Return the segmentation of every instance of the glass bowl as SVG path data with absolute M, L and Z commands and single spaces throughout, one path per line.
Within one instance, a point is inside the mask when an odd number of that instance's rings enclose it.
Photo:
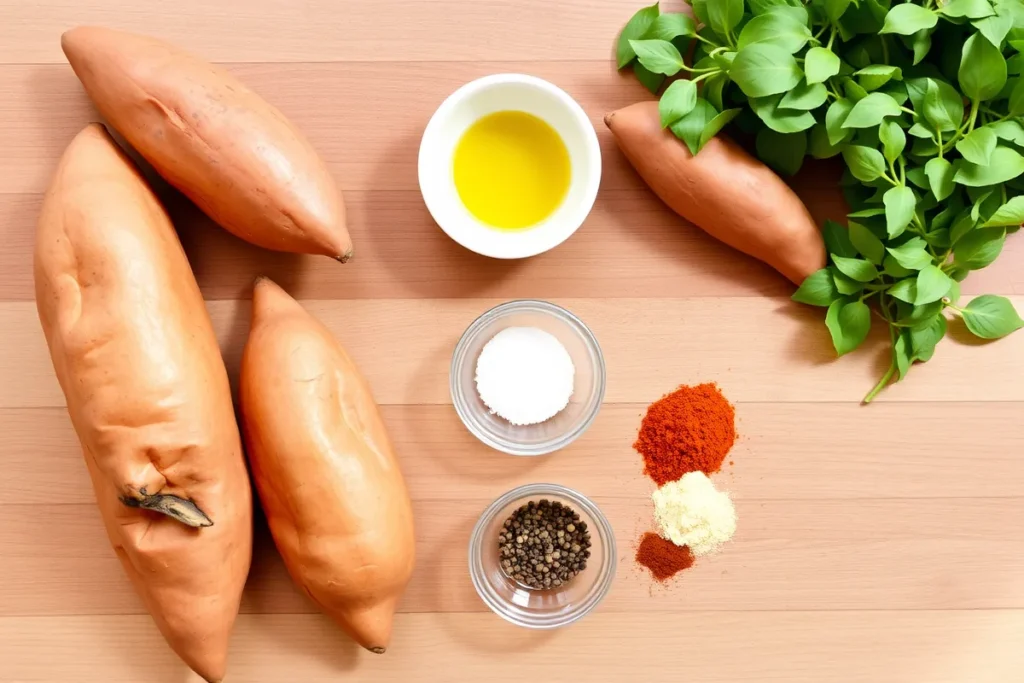
M 469 567 L 471 579 L 478 594 L 491 610 L 513 624 L 534 629 L 552 629 L 567 625 L 583 617 L 597 606 L 610 590 L 615 575 L 617 554 L 613 530 L 607 519 L 594 503 L 580 493 L 561 485 L 540 483 L 521 486 L 506 493 L 491 504 L 481 515 L 472 532 L 469 547 Z M 591 553 L 586 569 L 562 586 L 548 590 L 530 590 L 507 576 L 500 566 L 498 536 L 503 524 L 513 511 L 532 500 L 537 501 L 542 499 L 561 502 L 578 514 L 591 533 Z
M 596 418 L 605 392 L 606 372 L 603 356 L 595 336 L 579 318 L 563 308 L 547 302 L 535 300 L 517 300 L 502 304 L 484 313 L 467 328 L 455 348 L 450 371 L 450 387 L 453 404 L 460 418 L 470 432 L 487 445 L 505 453 L 522 456 L 538 456 L 563 448 L 580 436 Z M 479 397 L 475 382 L 477 360 L 484 346 L 501 330 L 518 326 L 537 327 L 554 335 L 568 351 L 575 368 L 573 392 L 567 407 L 545 422 L 529 425 L 514 425 L 491 412 Z

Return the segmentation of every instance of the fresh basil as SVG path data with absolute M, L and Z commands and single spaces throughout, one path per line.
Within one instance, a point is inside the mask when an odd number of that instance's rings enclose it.
M 1020 317 L 1009 300 L 1003 297 L 991 295 L 986 295 L 973 298 L 961 312 L 966 326 L 975 336 L 985 339 L 998 339 L 1024 327 L 1024 321 Z

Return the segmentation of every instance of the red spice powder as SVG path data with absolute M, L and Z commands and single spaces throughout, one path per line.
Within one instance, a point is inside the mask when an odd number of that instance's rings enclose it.
M 679 479 L 686 473 L 699 470 L 711 474 L 719 470 L 725 457 L 735 442 L 735 410 L 713 382 L 694 386 L 683 386 L 650 405 L 643 419 L 634 448 L 643 456 L 645 471 L 659 486 Z
M 637 550 L 636 557 L 636 562 L 647 568 L 657 581 L 665 581 L 679 572 L 692 566 L 695 560 L 689 548 L 685 546 L 678 546 L 654 533 L 648 532 L 643 535 Z

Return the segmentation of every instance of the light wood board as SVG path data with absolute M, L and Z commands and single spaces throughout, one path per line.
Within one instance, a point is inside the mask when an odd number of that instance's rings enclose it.
M 177 683 L 196 680 L 165 646 L 109 549 L 35 314 L 30 261 L 36 213 L 58 156 L 74 134 L 96 115 L 59 50 L 59 33 L 78 23 L 98 23 L 161 35 L 225 65 L 299 123 L 345 189 L 358 256 L 350 264 L 265 252 L 229 236 L 159 182 L 190 256 L 233 378 L 248 329 L 249 287 L 255 274 L 271 274 L 332 328 L 369 376 L 399 451 L 417 512 L 419 567 L 400 608 L 393 645 L 383 658 L 359 651 L 292 586 L 264 528 L 259 527 L 252 571 L 232 645 L 228 681 L 614 681 L 1007 683 L 1024 670 L 1024 460 L 1024 335 L 982 345 L 956 324 L 934 358 L 868 408 L 858 403 L 885 365 L 883 330 L 877 330 L 864 351 L 835 362 L 819 311 L 791 304 L 788 284 L 767 268 L 718 244 L 665 209 L 631 171 L 600 122 L 606 112 L 649 95 L 613 67 L 610 48 L 621 24 L 643 3 L 633 0 L 243 0 L 158 2 L 154 0 L 0 1 L 0 529 L 0 682 Z M 417 191 L 415 164 L 418 139 L 433 109 L 462 82 L 500 70 L 526 72 L 550 79 L 578 98 L 596 126 L 606 161 L 602 192 L 582 231 L 553 252 L 524 262 L 502 263 L 478 257 L 453 244 L 430 220 Z M 547 298 L 570 308 L 594 328 L 610 371 L 606 404 L 592 428 L 573 446 L 549 457 L 523 460 L 489 451 L 466 432 L 449 404 L 448 367 L 454 343 L 473 318 L 498 302 L 517 297 Z M 617 582 L 606 601 L 582 622 L 553 634 L 519 630 L 492 615 L 474 593 L 465 565 L 469 531 L 486 503 L 514 486 L 539 480 L 568 484 L 595 498 L 615 527 L 619 550 Z M 631 445 L 645 405 L 679 384 L 716 381 L 736 404 L 740 439 L 717 482 L 735 498 L 740 520 L 736 541 L 665 586 L 657 585 L 632 561 L 636 538 L 651 527 L 650 484 Z M 966 281 L 964 294 L 1003 293 L 1024 310 L 1024 238 L 1014 238 L 996 264 Z M 795 181 L 817 218 L 837 214 L 836 169 L 818 167 Z

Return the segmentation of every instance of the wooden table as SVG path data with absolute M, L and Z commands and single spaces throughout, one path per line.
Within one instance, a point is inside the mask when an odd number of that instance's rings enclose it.
M 857 404 L 885 365 L 881 334 L 864 351 L 836 362 L 819 312 L 789 303 L 787 284 L 767 268 L 716 243 L 666 210 L 639 182 L 600 123 L 604 113 L 648 95 L 636 82 L 614 73 L 611 42 L 639 0 L 179 0 L 173 3 L 152 0 L 0 1 L 0 637 L 0 681 L 167 683 L 195 680 L 168 649 L 132 591 L 105 537 L 36 318 L 30 256 L 37 208 L 57 158 L 74 133 L 96 117 L 59 49 L 59 32 L 78 23 L 99 23 L 158 34 L 224 64 L 303 127 L 345 189 L 358 256 L 351 264 L 269 253 L 239 242 L 161 186 L 180 229 L 233 374 L 248 327 L 250 282 L 260 272 L 274 277 L 330 325 L 367 373 L 399 449 L 418 517 L 418 569 L 400 607 L 392 649 L 383 658 L 358 650 L 293 588 L 262 526 L 233 644 L 228 681 L 625 681 L 1006 683 L 1024 670 L 1024 334 L 980 346 L 957 324 L 934 358 L 868 408 Z M 416 187 L 417 142 L 430 114 L 448 93 L 470 78 L 501 71 L 525 71 L 557 82 L 581 102 L 599 132 L 606 165 L 601 194 L 586 226 L 560 249 L 524 262 L 494 262 L 461 250 L 432 223 Z M 467 434 L 450 406 L 447 377 L 453 343 L 473 318 L 493 304 L 514 297 L 545 297 L 567 306 L 593 327 L 607 355 L 608 400 L 591 431 L 566 451 L 543 459 L 517 459 L 490 451 Z M 470 584 L 465 561 L 468 532 L 485 504 L 513 486 L 538 480 L 567 484 L 593 497 L 613 521 L 619 545 L 618 579 L 606 602 L 578 625 L 550 634 L 517 629 L 487 611 Z M 736 541 L 666 586 L 658 586 L 632 562 L 636 538 L 651 527 L 650 489 L 631 445 L 644 406 L 678 384 L 717 381 L 736 405 L 741 439 L 717 482 L 734 495 L 740 520 Z M 1024 311 L 1024 237 L 1016 237 L 996 265 L 969 278 L 964 292 L 1009 294 Z M 803 185 L 827 188 L 835 177 L 811 173 Z

